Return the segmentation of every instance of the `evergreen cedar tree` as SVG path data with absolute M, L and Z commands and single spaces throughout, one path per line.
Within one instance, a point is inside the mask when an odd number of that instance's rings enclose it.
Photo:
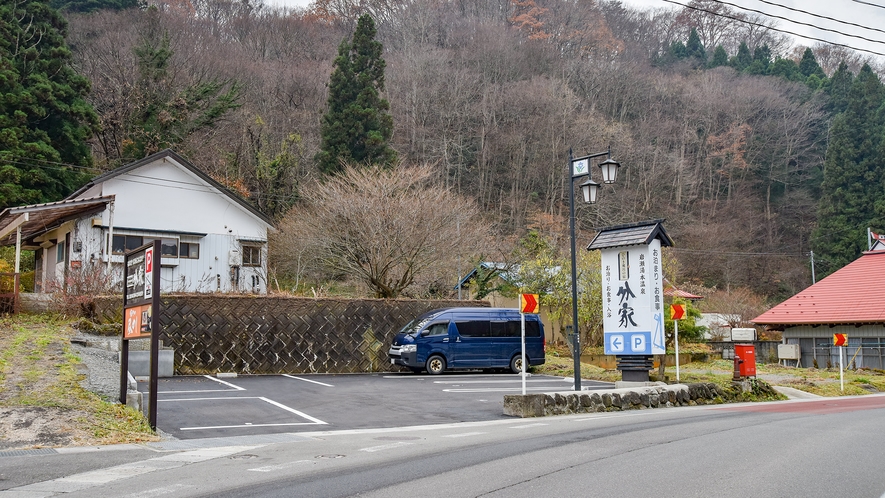
M 810 48 L 806 48 L 799 62 L 779 57 L 772 61 L 769 47 L 762 45 L 751 52 L 747 44 L 742 42 L 737 53 L 727 61 L 727 65 L 746 74 L 773 76 L 804 84 L 814 91 L 821 91 L 826 101 L 825 108 L 833 118 L 822 175 L 817 216 L 818 222 L 812 236 L 812 247 L 816 254 L 816 273 L 820 279 L 854 260 L 867 248 L 866 227 L 885 229 L 885 185 L 881 180 L 885 175 L 885 106 L 885 87 L 869 66 L 865 64 L 855 78 L 844 62 L 828 79 Z M 704 49 L 693 28 L 685 45 L 680 41 L 673 42 L 662 60 L 664 64 L 705 55 Z M 726 66 L 727 53 L 718 45 L 706 67 Z
M 145 13 L 147 20 L 141 34 L 141 42 L 133 49 L 138 63 L 139 75 L 135 92 L 128 96 L 135 104 L 134 109 L 120 125 L 124 129 L 116 130 L 123 138 L 119 146 L 122 157 L 109 157 L 109 162 L 118 165 L 139 159 L 167 148 L 175 148 L 189 136 L 201 130 L 211 128 L 229 112 L 239 107 L 242 88 L 236 81 L 211 80 L 192 84 L 183 88 L 175 86 L 171 65 L 173 54 L 169 33 L 161 27 L 160 14 L 156 7 L 149 7 Z
M 832 137 L 824 164 L 824 174 L 818 213 L 818 224 L 812 239 L 816 254 L 823 260 L 823 275 L 829 274 L 854 260 L 867 248 L 866 231 L 868 227 L 885 227 L 885 189 L 882 180 L 885 176 L 884 145 L 882 139 L 885 128 L 883 109 L 885 89 L 877 76 L 868 65 L 864 65 L 852 82 L 848 70 L 841 67 L 832 77 L 831 91 L 834 110 L 844 109 L 833 119 L 829 136 Z M 848 91 L 846 96 L 839 95 L 847 87 Z
M 144 7 L 147 3 L 143 0 L 51 0 L 49 3 L 51 7 L 64 12 L 87 13 L 99 10 L 122 10 L 134 7 Z
M 379 96 L 384 90 L 384 78 L 385 62 L 382 56 L 382 44 L 374 39 L 377 31 L 371 15 L 365 14 L 359 18 L 352 42 L 342 41 L 335 62 L 335 68 L 330 76 L 328 111 L 323 117 L 321 128 L 322 142 L 321 149 L 316 158 L 320 170 L 326 173 L 334 173 L 342 170 L 342 163 L 390 165 L 396 161 L 396 152 L 388 145 L 393 129 L 393 122 L 389 112 L 389 102 Z
M 0 208 L 60 200 L 88 178 L 83 169 L 92 166 L 90 150 L 86 141 L 98 127 L 98 116 L 85 98 L 90 88 L 89 81 L 75 72 L 71 65 L 71 53 L 65 42 L 67 25 L 63 17 L 46 3 L 35 0 L 19 0 L 15 2 L 0 2 Z

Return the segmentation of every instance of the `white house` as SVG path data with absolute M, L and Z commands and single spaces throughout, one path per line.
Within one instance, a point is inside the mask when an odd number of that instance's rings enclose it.
M 11 245 L 15 237 L 20 239 L 19 247 L 36 251 L 35 288 L 36 292 L 47 292 L 75 271 L 98 273 L 109 270 L 118 278 L 122 275 L 123 253 L 157 239 L 161 240 L 161 292 L 242 292 L 267 293 L 267 234 L 273 229 L 271 220 L 248 203 L 222 186 L 173 151 L 167 149 L 94 178 L 62 202 L 9 208 L 0 213 L 0 245 Z

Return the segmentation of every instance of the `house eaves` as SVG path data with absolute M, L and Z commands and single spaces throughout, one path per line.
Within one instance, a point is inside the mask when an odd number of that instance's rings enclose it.
M 169 158 L 195 175 L 201 180 L 265 223 L 271 228 L 275 227 L 273 221 L 247 201 L 218 182 L 213 179 L 180 155 L 170 149 L 165 149 L 142 159 L 122 166 L 98 176 L 89 181 L 82 187 L 70 195 L 67 199 L 74 199 L 91 188 L 113 178 L 133 171 L 141 167 L 161 159 Z

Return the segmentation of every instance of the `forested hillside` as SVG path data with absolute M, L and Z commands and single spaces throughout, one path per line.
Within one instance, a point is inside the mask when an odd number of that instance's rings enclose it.
M 248 0 L 150 0 L 151 9 L 108 0 L 108 9 L 94 9 L 96 1 L 63 3 L 73 67 L 92 84 L 86 99 L 97 113 L 99 125 L 90 143 L 94 166 L 105 170 L 170 146 L 279 219 L 298 198 L 300 185 L 321 174 L 316 162 L 328 85 L 339 43 L 353 34 L 359 15 L 368 12 L 374 18 L 386 65 L 386 93 L 394 128 L 390 144 L 401 162 L 430 166 L 443 184 L 475 200 L 496 234 L 484 253 L 464 255 L 465 266 L 479 258 L 503 259 L 530 228 L 566 248 L 568 197 L 567 159 L 570 148 L 578 155 L 607 150 L 624 166 L 617 184 L 603 188 L 598 205 L 578 207 L 579 245 L 589 243 L 593 228 L 660 217 L 676 244 L 671 281 L 728 289 L 747 287 L 770 298 L 788 296 L 811 284 L 810 251 L 815 250 L 818 278 L 855 258 L 864 247 L 867 225 L 885 230 L 881 142 L 883 93 L 874 62 L 836 46 L 794 47 L 785 36 L 771 30 L 711 13 L 747 18 L 715 1 L 695 0 L 702 10 L 667 8 L 637 12 L 615 1 L 527 0 L 317 0 L 307 12 L 276 10 Z

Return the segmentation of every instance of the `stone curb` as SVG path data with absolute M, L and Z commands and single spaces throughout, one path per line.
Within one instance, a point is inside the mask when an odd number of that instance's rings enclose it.
M 504 395 L 504 415 L 526 418 L 558 415 L 643 409 L 727 403 L 728 396 L 722 388 L 713 383 L 698 383 L 696 384 L 678 384 L 603 390 L 594 392 L 574 391 L 538 394 Z

